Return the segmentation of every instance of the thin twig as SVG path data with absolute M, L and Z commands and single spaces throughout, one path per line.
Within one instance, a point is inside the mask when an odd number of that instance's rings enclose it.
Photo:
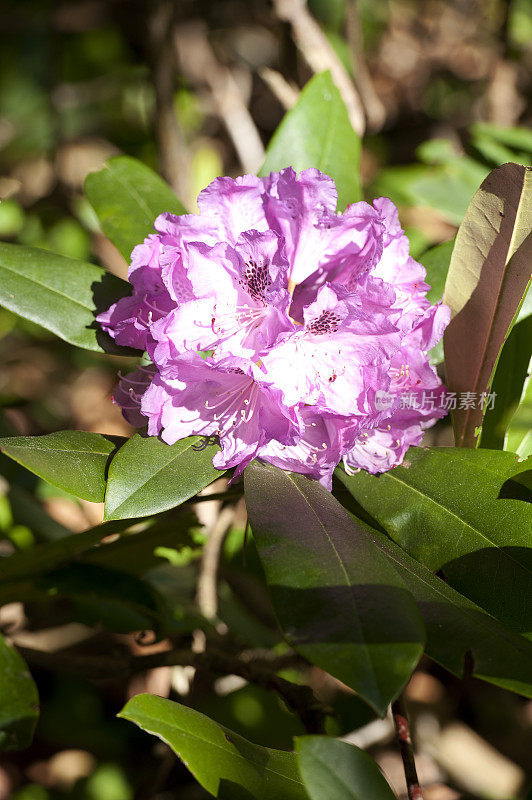
M 207 620 L 216 618 L 218 608 L 217 585 L 218 568 L 224 540 L 234 520 L 235 512 L 234 507 L 225 507 L 220 513 L 206 540 L 203 550 L 197 589 L 197 601 L 200 612 Z
M 264 161 L 264 149 L 260 135 L 248 108 L 240 86 L 230 68 L 219 61 L 208 39 L 204 24 L 194 22 L 177 28 L 175 35 L 175 44 L 182 69 L 190 79 L 207 84 L 211 92 L 213 102 L 218 114 L 225 126 L 244 170 L 251 173 L 256 172 Z
M 291 83 L 279 72 L 268 67 L 264 67 L 259 70 L 259 76 L 268 86 L 274 95 L 281 104 L 285 110 L 289 110 L 297 103 L 300 93 L 296 85 Z
M 292 653 L 279 656 L 265 655 L 259 652 L 255 657 L 248 651 L 236 656 L 214 649 L 199 653 L 195 653 L 188 649 L 172 650 L 145 655 L 117 657 L 76 653 L 51 653 L 20 646 L 19 651 L 29 664 L 52 670 L 66 670 L 96 680 L 115 679 L 118 675 L 125 677 L 157 667 L 190 666 L 223 675 L 238 675 L 250 683 L 276 692 L 290 709 L 298 715 L 306 731 L 311 734 L 324 733 L 325 717 L 332 712 L 318 700 L 309 685 L 292 683 L 276 674 L 279 670 L 301 663 L 301 659 Z
M 329 69 L 334 82 L 338 88 L 346 105 L 351 123 L 355 131 L 362 137 L 365 130 L 365 116 L 363 106 L 359 95 L 349 75 L 320 26 L 310 13 L 307 6 L 306 0 L 274 0 L 274 8 L 277 15 L 280 19 L 287 21 L 291 24 L 295 41 L 297 46 L 314 72 L 318 73 Z
M 423 795 L 419 782 L 415 763 L 414 752 L 410 732 L 410 728 L 404 699 L 401 695 L 398 699 L 393 702 L 391 707 L 402 759 L 406 782 L 409 800 L 423 800 Z

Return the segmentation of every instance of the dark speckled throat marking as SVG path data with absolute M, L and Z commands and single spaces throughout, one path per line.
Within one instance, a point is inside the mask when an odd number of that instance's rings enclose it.
M 337 331 L 342 321 L 342 318 L 330 310 L 322 312 L 321 316 L 312 322 L 307 327 L 308 332 L 315 335 L 319 335 Z
M 241 283 L 253 299 L 260 301 L 265 302 L 265 293 L 271 286 L 272 282 L 269 274 L 268 263 L 257 264 L 255 261 L 250 259 L 246 264 L 243 279 Z

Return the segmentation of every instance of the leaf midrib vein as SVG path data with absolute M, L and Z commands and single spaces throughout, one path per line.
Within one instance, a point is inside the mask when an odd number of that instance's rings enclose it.
M 118 184 L 119 182 L 144 211 L 147 218 L 146 222 L 154 222 L 154 217 L 152 220 L 152 210 L 141 195 L 132 184 L 131 184 L 118 172 L 114 172 Z
M 231 751 L 230 757 L 244 761 L 245 763 L 272 773 L 272 774 L 297 785 L 303 787 L 302 782 L 296 779 L 276 771 L 269 766 L 258 763 L 251 759 L 244 756 L 238 752 Z M 221 745 L 211 740 L 189 732 L 175 726 L 179 734 L 195 741 L 205 743 L 220 750 L 227 756 L 227 750 Z M 151 727 L 146 727 L 141 726 L 145 730 L 162 739 L 169 745 L 174 752 L 177 752 L 172 744 L 156 730 L 152 730 Z M 129 718 L 140 724 L 140 719 L 152 721 L 152 717 L 136 712 L 136 718 Z M 171 723 L 162 723 L 171 727 Z M 264 748 L 268 752 L 270 748 Z
M 8 449 L 17 450 L 21 450 L 25 452 L 41 452 L 50 454 L 51 453 L 68 453 L 76 455 L 88 455 L 105 456 L 106 458 L 112 453 L 114 448 L 109 451 L 83 450 L 77 449 L 63 449 L 54 447 L 50 448 L 19 445 L 2 445 L 0 442 L 0 450 L 4 451 L 9 456 Z
M 147 484 L 153 480 L 153 478 L 159 474 L 167 468 L 182 455 L 193 446 L 194 442 L 193 442 L 173 457 L 157 470 L 149 475 L 149 477 L 144 481 L 130 494 L 115 507 L 111 512 L 113 514 L 120 508 L 142 491 Z M 110 472 L 108 480 L 106 496 L 106 502 L 107 502 L 109 491 L 110 480 L 112 476 L 111 473 L 113 462 L 111 462 Z
M 39 285 L 53 294 L 56 294 L 92 313 L 94 309 L 91 305 L 86 305 L 81 301 L 68 295 L 56 288 L 44 283 L 33 276 L 29 276 L 21 273 L 4 263 L 0 264 L 0 269 L 4 269 L 12 274 L 25 281 Z

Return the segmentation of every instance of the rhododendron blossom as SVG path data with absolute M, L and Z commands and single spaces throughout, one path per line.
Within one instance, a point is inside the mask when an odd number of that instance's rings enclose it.
M 424 430 L 445 414 L 444 389 L 427 353 L 441 339 L 451 313 L 443 304 L 431 305 L 426 296 L 425 269 L 409 255 L 408 240 L 400 226 L 395 206 L 386 198 L 352 204 L 342 215 L 336 211 L 337 194 L 334 181 L 314 168 L 297 174 L 289 167 L 264 179 L 251 176 L 215 179 L 198 197 L 199 215 L 160 215 L 155 222 L 156 232 L 134 249 L 129 275 L 134 291 L 98 317 L 103 328 L 120 344 L 146 350 L 152 363 L 122 378 L 113 396 L 128 421 L 171 444 L 188 435 L 215 436 L 221 447 L 213 462 L 220 470 L 235 467 L 237 476 L 254 457 L 318 479 L 330 489 L 333 470 L 342 459 L 346 470 L 364 469 L 377 474 L 401 463 L 409 446 L 420 443 Z

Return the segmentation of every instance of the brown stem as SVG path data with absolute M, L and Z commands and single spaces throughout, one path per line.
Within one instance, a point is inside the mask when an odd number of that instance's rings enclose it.
M 417 774 L 408 718 L 404 700 L 401 695 L 398 699 L 393 702 L 391 707 L 402 759 L 406 782 L 409 800 L 423 800 L 423 796 Z
M 214 525 L 209 532 L 208 538 L 203 549 L 197 588 L 197 601 L 200 612 L 206 618 L 212 620 L 216 618 L 218 607 L 217 587 L 219 564 L 225 538 L 230 529 L 235 517 L 235 509 L 231 507 L 225 507 L 220 513 Z
M 291 682 L 279 676 L 276 671 L 301 662 L 294 653 L 278 656 L 266 653 L 243 652 L 235 655 L 216 649 L 209 649 L 202 653 L 194 653 L 188 649 L 172 650 L 145 655 L 115 657 L 77 653 L 51 653 L 18 646 L 18 650 L 30 664 L 47 669 L 73 672 L 95 680 L 116 679 L 117 675 L 130 676 L 136 673 L 162 666 L 188 665 L 207 670 L 211 673 L 224 675 L 235 674 L 258 686 L 276 692 L 290 709 L 299 717 L 308 734 L 323 734 L 326 715 L 332 712 L 315 697 L 311 686 Z

